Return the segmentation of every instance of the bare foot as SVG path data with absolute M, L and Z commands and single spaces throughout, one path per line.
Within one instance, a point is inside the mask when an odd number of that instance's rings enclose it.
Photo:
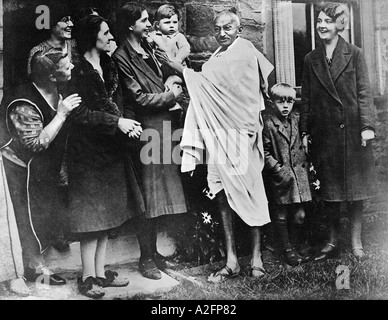
M 261 257 L 257 257 L 256 259 L 252 259 L 251 262 L 251 276 L 254 277 L 261 277 L 265 275 L 266 273 L 265 268 L 264 270 L 263 263 Z
M 24 280 L 22 278 L 18 278 L 10 281 L 10 290 L 14 293 L 20 296 L 28 296 L 30 295 L 30 291 Z
M 232 269 L 226 265 L 224 267 L 217 271 L 213 273 L 208 277 L 208 281 L 214 283 L 220 283 L 224 281 L 232 278 L 238 276 L 240 272 L 240 268 L 238 264 L 235 268 Z

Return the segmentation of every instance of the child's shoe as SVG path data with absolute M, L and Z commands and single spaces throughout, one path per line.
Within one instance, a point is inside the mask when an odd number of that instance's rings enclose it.
M 304 258 L 294 249 L 296 248 L 290 247 L 292 248 L 285 249 L 284 252 L 283 256 L 284 256 L 286 263 L 292 266 L 297 266 L 304 262 Z

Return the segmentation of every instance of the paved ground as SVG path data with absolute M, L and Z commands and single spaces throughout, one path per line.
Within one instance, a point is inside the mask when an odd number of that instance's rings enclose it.
M 133 233 L 128 235 L 109 240 L 106 258 L 106 269 L 114 270 L 118 272 L 120 276 L 130 279 L 130 284 L 124 288 L 106 288 L 106 294 L 103 299 L 129 299 L 137 294 L 146 295 L 150 294 L 153 295 L 171 290 L 175 286 L 180 283 L 176 280 L 164 273 L 162 279 L 157 281 L 144 278 L 138 270 L 138 262 L 140 254 L 136 237 Z M 64 252 L 59 252 L 51 247 L 45 254 L 46 263 L 52 271 L 61 275 L 68 280 L 68 285 L 57 287 L 32 283 L 28 284 L 32 293 L 31 296 L 22 298 L 10 292 L 8 283 L 0 283 L 0 300 L 4 299 L 33 300 L 83 300 L 88 298 L 78 294 L 76 279 L 81 269 L 81 264 L 79 243 L 75 242 L 70 245 L 70 249 Z M 174 252 L 175 248 L 165 234 L 159 234 L 158 239 L 158 251 L 164 255 L 169 256 Z
M 107 269 L 113 270 L 118 272 L 120 276 L 130 280 L 129 286 L 122 288 L 105 288 L 106 293 L 102 300 L 129 299 L 137 295 L 151 294 L 153 295 L 166 292 L 170 290 L 180 283 L 163 272 L 162 275 L 162 279 L 155 281 L 143 277 L 139 271 L 136 263 L 128 263 L 130 264 L 116 265 L 111 267 L 107 266 Z M 69 281 L 66 285 L 58 287 L 50 286 L 42 284 L 28 283 L 32 294 L 28 297 L 20 297 L 10 292 L 7 283 L 0 283 L 0 300 L 88 300 L 88 298 L 79 294 L 78 292 L 76 280 L 79 272 L 72 271 L 66 272 L 60 274 Z

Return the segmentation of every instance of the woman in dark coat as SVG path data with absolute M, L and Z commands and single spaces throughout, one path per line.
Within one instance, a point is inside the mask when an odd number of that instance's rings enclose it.
M 182 92 L 182 88 L 178 85 L 173 85 L 170 91 L 165 90 L 163 75 L 158 63 L 149 46 L 145 40 L 151 28 L 147 11 L 139 5 L 127 4 L 120 9 L 117 16 L 119 37 L 121 44 L 113 56 L 119 70 L 119 77 L 122 85 L 124 104 L 124 117 L 131 117 L 135 114 L 145 130 L 142 135 L 138 153 L 138 162 L 146 208 L 146 221 L 140 224 L 137 234 L 140 246 L 141 254 L 139 265 L 141 271 L 144 276 L 153 279 L 161 279 L 161 274 L 159 270 L 165 266 L 164 258 L 156 252 L 156 243 L 155 218 L 164 215 L 183 213 L 187 211 L 177 160 L 173 157 L 172 150 L 178 145 L 179 141 L 173 141 L 172 136 L 175 129 L 173 112 L 169 111 L 176 103 Z M 152 158 L 148 155 L 151 148 Z
M 363 201 L 376 196 L 376 176 L 372 151 L 372 147 L 369 141 L 374 138 L 374 111 L 366 63 L 361 49 L 346 42 L 338 33 L 344 29 L 348 19 L 347 9 L 340 4 L 328 3 L 320 11 L 317 22 L 317 31 L 322 41 L 321 45 L 305 57 L 304 72 L 302 95 L 304 104 L 301 122 L 301 131 L 304 136 L 304 144 L 307 149 L 308 134 L 312 141 L 311 152 L 321 185 L 321 194 L 329 213 L 329 240 L 317 257 L 318 261 L 332 256 L 336 251 L 338 236 L 338 231 L 340 204 L 346 202 L 351 222 L 351 239 L 352 251 L 355 257 L 362 260 L 366 258 L 361 241 L 361 230 L 363 206 Z
M 51 285 L 63 285 L 67 282 L 61 277 L 51 272 L 45 264 L 43 253 L 49 246 L 58 231 L 57 211 L 61 210 L 64 205 L 61 198 L 58 186 L 60 169 L 65 147 L 68 124 L 67 118 L 72 110 L 80 105 L 81 99 L 75 94 L 63 99 L 58 92 L 58 84 L 63 84 L 70 80 L 72 65 L 67 54 L 63 54 L 61 50 L 51 49 L 44 53 L 37 53 L 32 58 L 32 81 L 17 87 L 12 97 L 6 96 L 4 100 L 0 126 L 1 130 L 0 139 L 0 147 L 10 194 L 13 205 L 23 252 L 23 259 L 25 264 L 24 277 L 28 282 L 43 281 Z M 24 294 L 28 294 L 30 290 L 20 282 L 16 287 L 11 282 L 11 290 Z
M 83 275 L 78 280 L 78 286 L 81 293 L 89 297 L 98 298 L 105 294 L 101 287 L 114 286 L 127 286 L 128 280 L 119 281 L 113 272 L 104 270 L 105 252 L 108 239 L 107 230 L 120 226 L 130 218 L 144 212 L 144 204 L 128 154 L 128 145 L 131 137 L 139 137 L 142 130 L 138 121 L 123 118 L 117 71 L 114 63 L 108 55 L 110 42 L 113 38 L 105 20 L 101 16 L 91 15 L 78 22 L 75 35 L 80 51 L 80 61 L 73 70 L 72 90 L 79 92 L 83 101 L 76 113 L 72 115 L 72 126 L 68 139 L 69 195 L 69 223 L 71 233 L 80 240 Z

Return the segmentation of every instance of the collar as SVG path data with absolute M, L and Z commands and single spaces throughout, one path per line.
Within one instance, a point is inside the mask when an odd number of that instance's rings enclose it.
M 41 95 L 52 110 L 57 111 L 57 110 L 54 106 L 50 104 L 48 96 L 46 95 L 44 91 L 42 91 L 33 81 L 32 83 L 37 90 Z M 58 104 L 57 106 L 62 102 L 63 98 L 61 94 L 59 94 Z
M 163 37 L 172 38 L 176 36 L 177 32 L 173 33 L 175 34 L 169 35 L 165 35 L 160 31 L 155 31 L 155 35 Z

